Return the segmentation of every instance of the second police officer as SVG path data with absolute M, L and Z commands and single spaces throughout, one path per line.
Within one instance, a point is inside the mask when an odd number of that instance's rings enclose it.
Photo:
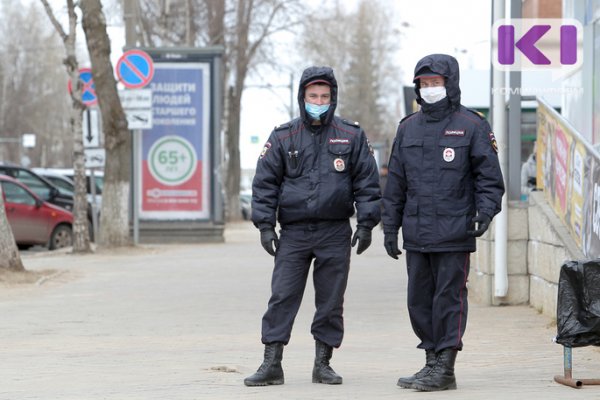
M 333 349 L 341 345 L 344 332 L 343 315 L 343 301 L 349 273 L 351 246 L 358 244 L 357 253 L 361 254 L 371 244 L 371 231 L 380 219 L 380 192 L 377 166 L 364 131 L 356 123 L 347 121 L 335 116 L 338 88 L 332 68 L 327 67 L 310 67 L 303 72 L 299 86 L 298 97 L 300 117 L 278 127 L 272 132 L 259 158 L 253 184 L 252 207 L 252 221 L 260 231 L 261 243 L 267 252 L 275 257 L 271 286 L 272 291 L 267 310 L 262 319 L 262 342 L 265 346 L 263 362 L 255 374 L 245 379 L 244 384 L 248 386 L 259 386 L 284 384 L 284 374 L 281 364 L 284 346 L 289 342 L 293 324 L 301 303 L 311 263 L 314 259 L 313 276 L 316 309 L 311 328 L 317 350 L 311 378 L 314 383 L 341 384 L 343 379 L 329 365 Z M 349 220 L 357 208 L 357 228 L 351 241 L 352 229 Z M 274 228 L 278 220 L 281 229 L 279 238 Z
M 399 123 L 388 166 L 388 180 L 383 198 L 384 208 L 383 220 L 386 250 L 390 257 L 398 259 L 398 229 L 402 228 L 408 275 L 407 303 L 411 325 L 420 342 L 417 347 L 426 351 L 426 365 L 414 375 L 398 379 L 398 386 L 425 391 L 456 389 L 454 366 L 457 353 L 463 346 L 462 340 L 467 320 L 467 283 L 470 253 L 476 250 L 476 238 L 486 231 L 492 219 L 500 210 L 504 187 L 503 179 L 498 160 L 495 138 L 486 120 L 477 112 L 460 105 L 459 67 L 455 58 L 442 54 L 434 54 L 425 57 L 417 63 L 414 77 L 415 89 L 421 110 L 406 117 Z

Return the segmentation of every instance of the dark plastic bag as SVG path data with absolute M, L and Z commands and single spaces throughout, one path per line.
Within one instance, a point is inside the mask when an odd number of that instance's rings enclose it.
M 568 347 L 600 346 L 600 259 L 584 261 L 568 261 L 561 267 L 558 290 L 557 313 L 557 333 L 556 342 Z

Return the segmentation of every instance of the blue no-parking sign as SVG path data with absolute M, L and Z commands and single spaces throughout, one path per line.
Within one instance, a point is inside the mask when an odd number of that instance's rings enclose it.
M 137 88 L 141 88 L 145 86 L 151 81 L 154 74 L 154 66 L 151 57 L 144 51 L 134 49 L 126 52 L 120 57 L 116 67 L 118 77 L 125 87 L 133 89 Z
M 79 79 L 82 83 L 82 102 L 87 106 L 91 106 L 96 104 L 98 100 L 95 90 L 95 85 L 93 81 L 91 68 L 81 68 L 79 71 Z M 69 79 L 68 86 L 69 94 L 72 90 L 72 83 Z

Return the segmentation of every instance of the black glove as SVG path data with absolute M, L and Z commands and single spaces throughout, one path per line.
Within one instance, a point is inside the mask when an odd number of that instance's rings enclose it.
M 362 253 L 371 245 L 372 237 L 371 230 L 363 227 L 358 227 L 352 239 L 351 246 L 354 247 L 358 241 L 359 242 L 357 250 L 357 255 Z
M 398 233 L 386 233 L 384 236 L 384 246 L 388 255 L 392 258 L 398 259 L 398 255 L 402 255 L 402 251 L 398 247 Z
M 485 233 L 488 228 L 491 221 L 490 217 L 483 213 L 478 213 L 478 215 L 473 218 L 471 222 L 472 222 L 473 230 L 468 230 L 467 233 L 468 234 L 475 237 L 479 237 Z
M 269 255 L 275 256 L 275 252 L 279 245 L 278 237 L 273 226 L 269 228 L 261 229 L 260 234 L 261 245 L 266 251 Z

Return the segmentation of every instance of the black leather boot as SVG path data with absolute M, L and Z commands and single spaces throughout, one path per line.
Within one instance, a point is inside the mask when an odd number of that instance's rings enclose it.
M 317 340 L 316 343 L 316 354 L 314 366 L 312 374 L 312 383 L 337 384 L 342 384 L 342 377 L 336 374 L 334 370 L 330 367 L 329 362 L 332 356 L 333 347 Z
M 457 350 L 455 349 L 448 348 L 441 351 L 437 354 L 437 361 L 429 373 L 423 377 L 414 380 L 412 388 L 421 391 L 434 391 L 451 390 L 457 388 L 454 372 L 454 367 L 457 354 Z
M 258 369 L 256 373 L 244 380 L 244 384 L 247 386 L 256 386 L 279 385 L 284 384 L 284 375 L 281 363 L 284 343 L 276 343 L 265 344 L 264 361 Z
M 413 375 L 408 377 L 402 377 L 398 379 L 397 385 L 403 388 L 412 388 L 413 383 L 416 379 L 421 378 L 427 375 L 432 369 L 436 362 L 436 355 L 434 349 L 426 350 L 426 362 L 424 367 Z

